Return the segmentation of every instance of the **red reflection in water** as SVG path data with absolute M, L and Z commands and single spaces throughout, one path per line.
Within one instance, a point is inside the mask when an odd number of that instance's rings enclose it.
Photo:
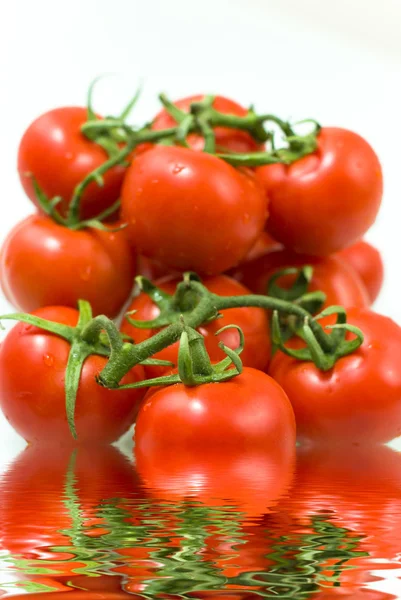
M 317 600 L 338 597 L 344 598 L 391 599 L 392 595 L 362 588 L 366 584 L 379 579 L 370 573 L 374 570 L 400 568 L 401 544 L 401 454 L 383 445 L 370 448 L 321 448 L 299 449 L 297 457 L 297 467 L 295 481 L 291 496 L 286 502 L 286 507 L 300 530 L 311 531 L 314 517 L 319 516 L 337 527 L 346 529 L 359 540 L 354 550 L 367 555 L 348 559 L 334 585 L 341 585 L 332 590 L 325 590 L 314 596 Z M 337 561 L 328 559 L 321 566 L 321 576 L 333 577 L 333 566 Z M 324 581 L 324 586 L 330 586 L 330 582 Z
M 82 578 L 76 571 L 85 567 L 85 563 L 77 558 L 73 545 L 80 545 L 74 537 L 82 534 L 93 537 L 103 534 L 107 531 L 97 509 L 109 499 L 130 497 L 139 487 L 136 473 L 128 459 L 113 447 L 79 448 L 73 452 L 69 449 L 28 446 L 11 465 L 0 481 L 0 540 L 2 549 L 8 551 L 17 562 L 19 577 L 23 578 L 24 566 L 33 574 L 25 576 L 27 580 L 65 591 L 73 591 L 66 584 L 69 580 Z M 103 577 L 102 589 L 119 590 L 117 577 Z M 84 578 L 86 589 L 93 584 L 96 590 L 99 583 L 96 578 Z M 48 569 L 51 573 L 44 575 L 34 573 L 35 567 Z
M 113 600 L 130 594 L 131 598 L 251 600 L 263 597 L 327 600 L 334 598 L 362 600 L 390 600 L 396 596 L 365 588 L 366 584 L 375 584 L 374 570 L 400 568 L 401 544 L 401 455 L 386 447 L 376 447 L 371 450 L 299 449 L 296 474 L 293 479 L 294 456 L 280 457 L 264 452 L 218 454 L 208 451 L 198 454 L 152 457 L 137 455 L 138 475 L 132 464 L 115 448 L 78 449 L 71 454 L 68 450 L 28 447 L 12 464 L 0 481 L 0 548 L 12 555 L 10 562 L 14 578 L 47 586 L 58 591 L 30 594 L 31 599 L 58 600 L 61 593 L 73 594 L 80 600 Z M 90 563 L 97 564 L 96 577 L 88 577 L 86 569 Z M 50 570 L 46 573 L 34 573 L 34 567 Z M 143 490 L 139 475 L 147 485 Z
M 136 454 L 136 465 L 149 493 L 160 499 L 174 502 L 188 500 L 198 501 L 209 507 L 229 506 L 251 518 L 258 517 L 271 510 L 283 494 L 287 493 L 292 481 L 295 463 L 295 455 L 260 450 L 250 451 L 229 451 L 220 452 L 206 449 L 202 452 L 188 452 L 176 454 L 153 454 L 151 458 L 138 450 Z

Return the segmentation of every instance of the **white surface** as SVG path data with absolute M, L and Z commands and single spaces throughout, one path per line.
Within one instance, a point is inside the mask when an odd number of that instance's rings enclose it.
M 401 42 L 399 34 L 401 3 L 397 0 L 338 0 L 334 2 L 318 0 L 204 0 L 198 3 L 187 0 L 70 0 L 66 2 L 47 0 L 15 0 L 1 4 L 0 67 L 1 143 L 0 148 L 1 196 L 0 241 L 16 222 L 33 210 L 19 184 L 15 166 L 18 143 L 23 131 L 33 118 L 54 106 L 84 103 L 88 83 L 99 73 L 116 73 L 121 76 L 107 79 L 100 83 L 95 98 L 100 112 L 112 112 L 121 107 L 142 79 L 145 91 L 134 119 L 140 122 L 153 116 L 157 108 L 156 93 L 163 90 L 173 98 L 200 91 L 222 93 L 248 105 L 255 100 L 257 108 L 295 119 L 312 116 L 325 124 L 349 127 L 364 135 L 372 144 L 382 160 L 385 179 L 385 196 L 381 215 L 367 237 L 382 250 L 386 264 L 386 285 L 376 308 L 401 322 L 401 303 L 397 297 L 399 289 L 400 209 L 401 195 L 399 137 Z M 23 444 L 0 416 L 0 468 Z M 11 309 L 0 297 L 0 314 Z

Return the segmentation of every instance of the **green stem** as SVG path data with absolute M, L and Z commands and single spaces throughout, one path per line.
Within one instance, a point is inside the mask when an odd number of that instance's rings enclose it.
M 73 226 L 80 222 L 80 202 L 82 195 L 85 190 L 92 182 L 97 182 L 99 186 L 103 184 L 103 180 L 102 175 L 115 166 L 122 163 L 127 156 L 131 153 L 136 144 L 136 143 L 132 137 L 125 147 L 119 152 L 111 158 L 103 163 L 96 169 L 90 173 L 88 175 L 85 179 L 76 186 L 69 208 L 67 220 L 69 226 Z
M 235 115 L 225 114 L 212 109 L 210 112 L 209 122 L 213 127 L 222 126 L 248 131 L 252 134 L 252 129 L 265 122 L 271 122 L 276 124 L 283 132 L 286 136 L 295 135 L 289 123 L 271 114 L 257 115 L 256 113 L 250 112 L 245 116 L 241 117 Z
M 268 310 L 276 310 L 282 313 L 291 315 L 310 320 L 310 326 L 314 334 L 324 350 L 328 352 L 333 351 L 333 342 L 330 337 L 325 334 L 320 324 L 312 319 L 310 314 L 300 306 L 280 299 L 257 295 L 250 295 L 230 297 L 222 297 L 212 294 L 200 283 L 196 281 L 178 283 L 176 294 L 181 294 L 185 289 L 191 293 L 196 292 L 200 298 L 197 307 L 190 313 L 185 315 L 185 320 L 173 323 L 150 338 L 136 345 L 130 344 L 123 344 L 120 337 L 120 350 L 112 351 L 110 359 L 100 375 L 99 380 L 105 387 L 117 387 L 120 380 L 131 368 L 140 362 L 176 342 L 180 337 L 186 326 L 195 329 L 214 316 L 221 310 L 230 308 L 247 306 L 252 307 L 258 307 Z
M 220 311 L 225 309 L 242 307 L 246 306 L 251 307 L 258 307 L 270 310 L 276 310 L 285 314 L 294 315 L 303 319 L 310 319 L 310 314 L 300 306 L 280 299 L 267 296 L 253 295 L 251 294 L 243 296 L 227 297 L 214 296 L 216 308 Z M 324 350 L 330 352 L 333 348 L 333 343 L 329 336 L 324 333 L 323 329 L 319 323 L 311 319 L 310 326 L 321 346 Z
M 185 317 L 185 322 L 179 321 L 170 325 L 150 338 L 136 345 L 130 344 L 125 344 L 120 352 L 112 352 L 109 360 L 107 364 L 100 374 L 99 381 L 106 387 L 117 387 L 119 382 L 126 373 L 134 366 L 140 362 L 178 341 L 186 325 L 195 329 L 217 312 L 216 309 L 210 298 L 209 292 L 202 286 L 202 296 L 197 306 L 189 315 Z M 181 286 L 188 284 L 178 284 Z
M 120 333 L 114 323 L 107 317 L 103 315 L 100 315 L 96 317 L 85 326 L 81 333 L 81 339 L 87 343 L 93 345 L 97 344 L 100 335 L 102 331 L 105 331 L 110 343 L 111 351 L 122 351 L 123 343 Z

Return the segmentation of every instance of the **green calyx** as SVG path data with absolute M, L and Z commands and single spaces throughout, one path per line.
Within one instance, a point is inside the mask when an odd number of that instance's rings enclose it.
M 79 313 L 78 323 L 75 327 L 52 321 L 31 314 L 19 313 L 0 316 L 0 320 L 14 320 L 32 325 L 61 337 L 71 345 L 65 373 L 65 402 L 68 424 L 73 438 L 78 439 L 75 424 L 75 405 L 83 366 L 86 359 L 93 354 L 110 358 L 113 352 L 121 351 L 124 345 L 121 335 L 112 321 L 103 315 L 93 318 L 90 303 L 81 299 L 78 303 Z M 140 364 L 172 366 L 171 362 L 154 359 L 149 359 Z
M 323 347 L 311 328 L 312 318 L 305 318 L 303 325 L 298 329 L 297 334 L 304 342 L 304 347 L 300 348 L 291 348 L 286 346 L 283 339 L 278 313 L 274 310 L 272 322 L 272 336 L 274 345 L 287 355 L 301 361 L 309 361 L 314 363 L 319 370 L 326 371 L 331 370 L 339 359 L 353 353 L 362 345 L 364 338 L 363 334 L 359 328 L 347 323 L 347 316 L 344 307 L 338 306 L 331 306 L 324 310 L 318 315 L 313 318 L 315 322 L 322 318 L 332 315 L 337 315 L 335 325 L 326 325 L 324 329 L 328 329 L 331 333 L 327 334 L 333 344 L 330 350 Z M 346 332 L 351 332 L 354 336 L 351 340 L 346 339 Z
M 308 347 L 302 351 L 290 354 L 299 360 L 313 361 L 319 369 L 327 370 L 341 357 L 357 349 L 363 341 L 363 333 L 344 322 L 346 318 L 344 309 L 340 307 L 329 308 L 316 317 L 303 307 L 303 303 L 308 294 L 303 295 L 295 302 L 269 296 L 248 294 L 243 296 L 219 296 L 210 292 L 203 284 L 192 276 L 184 275 L 183 281 L 178 282 L 174 296 L 158 298 L 159 303 L 168 302 L 168 311 L 176 302 L 179 307 L 187 301 L 193 307 L 177 319 L 175 312 L 173 321 L 170 316 L 170 325 L 160 319 L 140 324 L 144 327 L 162 327 L 162 329 L 146 340 L 138 344 L 125 344 L 121 351 L 112 353 L 106 366 L 99 376 L 99 383 L 106 387 L 117 387 L 124 374 L 133 366 L 179 340 L 186 326 L 195 329 L 219 316 L 220 311 L 231 308 L 250 307 L 259 307 L 273 313 L 274 319 L 272 330 L 273 345 L 286 353 L 280 321 L 278 316 L 293 320 L 296 325 L 291 332 L 292 335 L 300 335 Z M 329 333 L 320 325 L 319 320 L 322 316 L 327 316 L 329 310 L 337 313 L 341 312 L 341 321 L 334 327 L 335 331 Z M 351 343 L 345 339 L 345 330 L 357 332 L 357 338 Z M 323 295 L 316 294 L 316 305 L 324 299 Z M 137 325 L 138 321 L 132 320 L 133 324 Z M 157 287 L 152 293 L 158 293 Z M 306 336 L 304 331 L 306 326 Z
M 313 267 L 308 264 L 300 268 L 292 267 L 282 269 L 273 274 L 268 283 L 267 288 L 267 295 L 271 297 L 294 303 L 304 309 L 312 315 L 316 315 L 322 308 L 326 300 L 326 295 L 321 291 L 309 292 L 309 286 L 313 276 Z M 281 312 L 276 314 L 280 325 L 281 340 L 286 341 L 298 333 L 303 325 L 305 318 L 295 315 L 286 314 Z M 279 282 L 284 277 L 293 276 L 294 280 L 289 287 L 282 287 Z M 272 338 L 273 355 L 277 348 Z M 273 332 L 273 323 L 271 329 Z
M 227 381 L 238 375 L 242 372 L 242 363 L 239 356 L 244 347 L 244 336 L 242 331 L 237 325 L 228 325 L 216 332 L 216 336 L 228 329 L 234 328 L 239 332 L 240 340 L 239 347 L 234 350 L 227 347 L 223 342 L 219 342 L 219 346 L 227 356 L 216 364 L 212 364 L 206 349 L 203 336 L 194 329 L 187 326 L 183 318 L 181 319 L 183 330 L 180 337 L 178 357 L 178 372 L 175 374 L 163 376 L 132 384 L 122 385 L 119 389 L 129 389 L 143 387 L 166 386 L 181 383 L 187 386 L 195 386 L 210 383 L 217 383 Z
M 159 309 L 159 314 L 154 320 L 137 320 L 133 318 L 135 311 L 132 311 L 125 314 L 125 319 L 134 327 L 141 329 L 159 329 L 181 320 L 186 314 L 190 314 L 198 304 L 199 300 L 199 293 L 191 288 L 190 281 L 195 281 L 200 282 L 200 278 L 194 273 L 185 273 L 183 277 L 183 285 L 178 287 L 174 295 L 169 294 L 146 278 L 142 276 L 135 277 L 135 280 L 141 292 L 149 296 L 153 302 Z M 207 322 L 219 317 L 217 312 Z
M 297 135 L 290 123 L 270 114 L 258 115 L 252 106 L 244 117 L 222 113 L 213 108 L 214 96 L 206 95 L 201 101 L 192 103 L 188 113 L 184 112 L 171 102 L 164 94 L 160 94 L 159 98 L 165 109 L 177 124 L 175 135 L 171 137 L 169 142 L 187 146 L 186 139 L 188 133 L 195 132 L 205 138 L 204 151 L 216 155 L 234 166 L 242 166 L 253 167 L 278 163 L 290 164 L 314 152 L 317 148 L 317 137 L 322 127 L 313 119 L 304 120 L 300 123 L 309 122 L 313 124 L 313 130 L 305 135 Z M 245 153 L 227 153 L 216 148 L 214 127 L 223 127 L 237 129 L 248 132 L 258 143 L 268 143 L 269 147 L 264 151 Z M 282 135 L 284 143 L 284 147 L 276 148 L 275 133 L 266 127 L 266 124 L 271 124 L 278 128 Z

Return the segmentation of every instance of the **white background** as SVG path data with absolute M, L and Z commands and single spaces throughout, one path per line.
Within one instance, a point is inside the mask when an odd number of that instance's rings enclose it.
M 257 109 L 276 113 L 285 118 L 314 117 L 324 124 L 349 127 L 365 136 L 375 148 L 384 165 L 385 195 L 381 215 L 367 237 L 383 251 L 386 267 L 386 285 L 376 308 L 401 322 L 401 303 L 398 297 L 399 279 L 401 176 L 400 126 L 401 0 L 135 0 L 1 0 L 0 5 L 0 237 L 1 241 L 11 227 L 33 209 L 20 188 L 15 165 L 19 139 L 30 121 L 46 110 L 58 106 L 84 103 L 88 83 L 99 74 L 114 73 L 119 76 L 105 79 L 98 87 L 96 99 L 98 112 L 111 113 L 119 109 L 142 81 L 145 91 L 135 117 L 138 122 L 151 118 L 157 108 L 156 93 L 163 90 L 174 98 L 198 92 L 222 93 L 246 105 L 255 102 Z M 0 416 L 0 469 L 24 444 Z M 388 581 L 379 584 L 383 591 L 395 590 L 397 583 Z M 0 297 L 0 314 L 11 309 Z
M 398 298 L 399 278 L 401 175 L 400 129 L 401 3 L 397 0 L 279 0 L 204 0 L 195 2 L 190 0 L 15 0 L 7 2 L 0 2 L 0 105 L 1 241 L 12 226 L 33 209 L 19 185 L 15 164 L 19 139 L 31 120 L 46 110 L 57 106 L 84 103 L 88 83 L 99 74 L 117 74 L 102 81 L 95 92 L 96 108 L 101 112 L 117 112 L 142 81 L 144 92 L 134 118 L 139 122 L 152 117 L 157 109 L 156 93 L 164 90 L 173 98 L 197 92 L 222 93 L 246 105 L 254 101 L 259 110 L 274 112 L 285 118 L 314 117 L 324 124 L 349 127 L 365 136 L 376 150 L 384 165 L 385 197 L 380 217 L 368 236 L 383 252 L 386 265 L 386 285 L 376 308 L 401 322 L 401 303 Z M 0 416 L 0 463 L 5 461 L 23 444 Z M 0 297 L 0 314 L 11 309 Z

